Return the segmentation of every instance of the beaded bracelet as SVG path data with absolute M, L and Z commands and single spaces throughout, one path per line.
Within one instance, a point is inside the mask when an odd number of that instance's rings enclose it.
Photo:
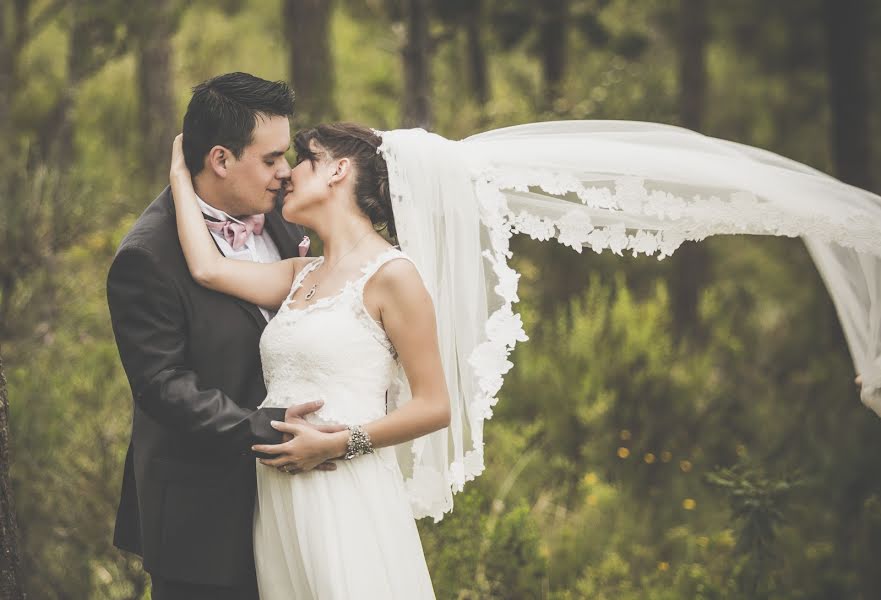
M 366 454 L 374 453 L 374 448 L 367 432 L 359 425 L 345 427 L 350 431 L 350 436 L 347 445 L 347 451 L 344 457 L 347 461 L 354 458 Z

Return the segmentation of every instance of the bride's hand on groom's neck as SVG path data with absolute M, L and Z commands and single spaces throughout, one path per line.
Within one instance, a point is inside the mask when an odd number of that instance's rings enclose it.
M 170 165 L 170 179 L 172 179 L 179 176 L 189 178 L 190 174 L 189 169 L 187 168 L 184 154 L 182 146 L 183 134 L 178 134 L 173 142 L 171 162 Z

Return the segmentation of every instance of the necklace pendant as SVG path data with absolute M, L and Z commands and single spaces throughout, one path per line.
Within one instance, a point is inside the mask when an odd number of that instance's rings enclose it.
M 309 290 L 304 299 L 307 301 L 311 300 L 311 298 L 315 295 L 317 288 L 317 284 L 314 284 Z

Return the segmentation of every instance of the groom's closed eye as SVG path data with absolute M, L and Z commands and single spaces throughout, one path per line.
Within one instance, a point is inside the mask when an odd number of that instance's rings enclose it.
M 283 157 L 285 155 L 285 151 L 276 151 L 264 155 L 263 158 L 264 163 L 268 166 L 274 165 L 279 157 Z

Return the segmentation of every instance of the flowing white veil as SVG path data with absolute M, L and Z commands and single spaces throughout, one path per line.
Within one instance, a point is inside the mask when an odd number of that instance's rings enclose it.
M 504 376 L 513 364 L 507 359 L 516 342 L 528 339 L 514 310 L 519 276 L 508 264 L 510 237 L 519 232 L 540 240 L 555 240 L 576 250 L 643 253 L 666 257 L 684 242 L 721 234 L 802 236 L 834 300 L 857 371 L 863 375 L 862 401 L 881 416 L 881 198 L 779 155 L 670 126 L 627 121 L 565 121 L 524 125 L 486 132 L 455 142 L 421 130 L 384 131 L 380 151 L 387 160 L 394 213 L 401 247 L 417 265 L 435 304 L 441 353 L 453 410 L 451 427 L 399 447 L 399 457 L 417 518 L 431 516 L 438 521 L 452 506 L 452 494 L 483 470 L 483 421 L 490 417 Z M 403 371 L 389 397 L 395 406 L 410 399 Z

